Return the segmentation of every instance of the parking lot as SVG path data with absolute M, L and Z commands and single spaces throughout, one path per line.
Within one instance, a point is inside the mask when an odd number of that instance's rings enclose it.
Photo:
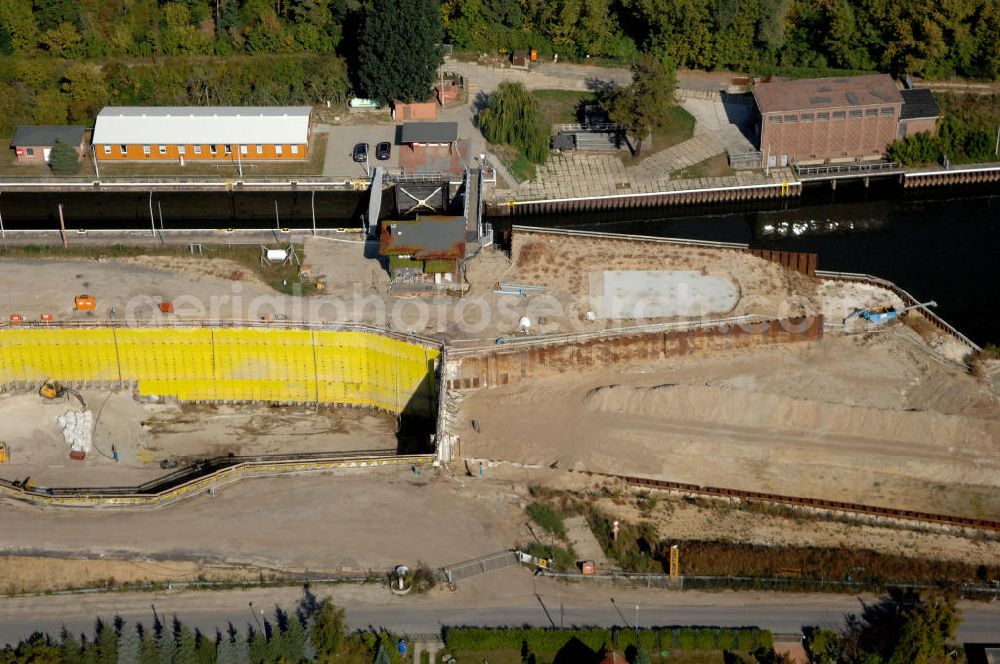
M 328 133 L 329 136 L 323 174 L 329 176 L 352 178 L 366 176 L 365 164 L 354 162 L 352 156 L 353 147 L 358 143 L 365 143 L 369 144 L 368 168 L 374 168 L 377 164 L 393 171 L 398 167 L 398 154 L 400 147 L 396 142 L 397 124 L 318 125 L 316 129 L 317 133 Z M 391 158 L 382 162 L 375 159 L 375 145 L 386 140 L 392 144 Z

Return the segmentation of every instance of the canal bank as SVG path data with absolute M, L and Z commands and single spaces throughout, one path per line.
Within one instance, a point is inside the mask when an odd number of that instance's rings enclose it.
M 586 212 L 620 209 L 725 203 L 798 198 L 807 187 L 824 186 L 835 192 L 839 187 L 861 186 L 866 189 L 875 186 L 894 185 L 903 189 L 990 185 L 1000 182 L 1000 164 L 977 164 L 945 169 L 933 168 L 905 169 L 894 163 L 877 162 L 857 164 L 833 164 L 812 167 L 773 169 L 766 172 L 744 171 L 732 176 L 664 181 L 656 188 L 633 192 L 633 182 L 596 182 L 580 187 L 581 195 L 548 197 L 536 196 L 519 199 L 513 191 L 496 190 L 486 208 L 488 214 L 495 217 Z
M 746 243 L 755 248 L 818 253 L 820 269 L 880 275 L 900 285 L 918 298 L 938 300 L 938 314 L 981 345 L 1000 342 L 1000 320 L 987 304 L 995 296 L 993 266 L 995 247 L 1000 241 L 1000 186 L 990 184 L 904 188 L 896 180 L 873 180 L 867 190 L 860 181 L 846 182 L 835 191 L 822 183 L 806 185 L 796 198 L 747 199 L 724 203 L 693 203 L 680 206 L 636 208 L 490 218 L 499 235 L 512 223 L 658 236 Z M 360 216 L 367 211 L 368 194 L 360 191 L 328 192 L 159 192 L 17 193 L 4 190 L 0 197 L 0 214 L 8 239 L 23 242 L 58 242 L 57 235 L 16 234 L 25 229 L 59 230 L 58 205 L 63 203 L 66 227 L 89 242 L 120 241 L 100 231 L 131 229 L 147 233 L 146 239 L 164 235 L 178 240 L 199 228 L 211 235 L 233 228 L 274 231 L 311 232 L 314 208 L 317 231 L 360 227 Z M 383 216 L 393 209 L 391 189 L 383 192 Z

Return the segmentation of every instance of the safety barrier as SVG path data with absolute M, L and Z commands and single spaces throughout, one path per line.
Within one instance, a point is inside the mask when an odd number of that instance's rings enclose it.
M 820 278 L 861 283 L 880 287 L 889 290 L 901 299 L 907 308 L 921 303 L 916 298 L 893 282 L 874 276 L 866 274 L 816 270 L 815 275 Z M 952 336 L 969 348 L 971 352 L 979 352 L 983 349 L 935 313 L 925 308 L 918 309 L 921 315 L 942 331 Z
M 941 526 L 1000 532 L 1000 522 L 989 520 L 930 513 L 912 510 L 904 510 L 832 500 L 798 497 L 744 490 L 699 485 L 640 477 L 589 471 L 574 471 L 593 476 L 619 480 L 631 485 L 667 491 L 718 498 L 730 498 L 813 509 L 829 512 L 840 512 L 876 518 L 891 519 L 916 522 Z
M 391 466 L 413 466 L 434 463 L 434 454 L 406 455 L 389 455 L 378 453 L 374 454 L 345 456 L 334 454 L 308 458 L 285 458 L 263 457 L 241 461 L 192 480 L 169 486 L 161 491 L 145 493 L 138 486 L 132 491 L 117 489 L 34 489 L 17 486 L 6 480 L 0 480 L 0 497 L 43 507 L 61 507 L 131 509 L 141 510 L 154 509 L 175 503 L 183 499 L 210 492 L 240 479 L 345 469 L 358 469 Z
M 345 404 L 368 406 L 392 412 L 432 417 L 435 400 L 435 364 L 440 352 L 422 339 L 343 329 L 325 330 L 292 323 L 283 325 L 134 327 L 122 324 L 64 325 L 46 323 L 29 325 L 5 325 L 0 328 L 0 385 L 29 385 L 49 378 L 69 384 L 136 384 L 140 397 L 173 397 L 183 401 L 205 401 Z

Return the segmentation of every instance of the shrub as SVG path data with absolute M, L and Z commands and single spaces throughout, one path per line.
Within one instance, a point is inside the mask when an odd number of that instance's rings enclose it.
M 696 638 L 696 649 L 701 650 L 714 650 L 716 647 L 715 637 L 712 629 L 706 627 L 698 630 Z
M 529 505 L 526 510 L 530 518 L 538 525 L 559 538 L 565 538 L 565 527 L 562 515 L 553 507 L 545 503 L 536 502 Z
M 678 648 L 682 650 L 694 650 L 696 646 L 696 630 L 689 627 L 685 627 L 680 629 L 677 641 Z
M 57 140 L 51 150 L 49 158 L 49 165 L 53 172 L 58 175 L 74 175 L 78 173 L 80 169 L 80 156 L 74 147 L 60 140 Z

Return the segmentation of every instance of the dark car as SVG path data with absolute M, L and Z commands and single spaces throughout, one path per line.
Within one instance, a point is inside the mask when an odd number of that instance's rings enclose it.
M 367 162 L 369 146 L 367 143 L 357 143 L 353 150 L 353 160 L 356 162 Z
M 391 143 L 387 142 L 381 142 L 376 145 L 376 159 L 381 160 L 389 160 L 391 153 Z

